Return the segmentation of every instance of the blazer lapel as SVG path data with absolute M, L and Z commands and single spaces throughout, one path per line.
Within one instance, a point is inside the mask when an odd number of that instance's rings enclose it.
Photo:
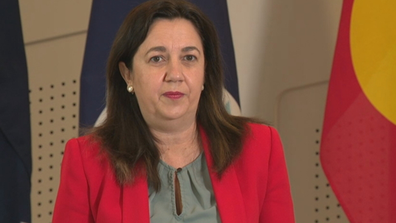
M 205 157 L 207 162 L 213 188 L 218 209 L 220 216 L 222 222 L 227 223 L 246 223 L 246 215 L 244 201 L 242 195 L 241 190 L 237 176 L 233 165 L 230 166 L 224 173 L 220 179 L 219 179 L 217 174 L 214 170 L 212 157 L 210 153 L 209 143 L 203 130 L 201 128 L 201 136 L 204 149 Z
M 150 221 L 149 207 L 148 188 L 147 180 L 145 176 L 145 171 L 140 171 L 140 174 L 137 174 L 132 184 L 124 185 L 122 189 L 123 190 L 122 201 L 122 223 L 132 223 L 136 222 L 143 223 L 149 223 Z M 138 165 L 141 170 L 143 165 Z

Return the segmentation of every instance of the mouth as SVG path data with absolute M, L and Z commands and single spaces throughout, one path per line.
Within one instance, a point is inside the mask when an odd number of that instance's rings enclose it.
M 168 98 L 176 100 L 177 99 L 179 99 L 185 95 L 185 94 L 182 93 L 177 91 L 167 91 L 169 92 L 165 92 L 163 95 Z

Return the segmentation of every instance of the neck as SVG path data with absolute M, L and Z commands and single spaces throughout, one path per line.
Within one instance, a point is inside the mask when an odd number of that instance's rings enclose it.
M 168 164 L 176 168 L 183 167 L 187 165 L 196 159 L 199 155 L 201 151 L 196 124 L 194 123 L 187 128 L 183 130 L 177 131 L 160 131 L 153 129 L 151 131 L 158 141 L 157 140 L 157 145 L 160 153 L 161 159 Z

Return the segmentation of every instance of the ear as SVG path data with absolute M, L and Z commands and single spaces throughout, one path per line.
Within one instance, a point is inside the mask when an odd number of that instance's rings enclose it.
M 124 62 L 119 62 L 119 70 L 123 78 L 128 86 L 130 85 L 133 86 L 132 76 L 132 72 L 131 71 L 126 65 Z

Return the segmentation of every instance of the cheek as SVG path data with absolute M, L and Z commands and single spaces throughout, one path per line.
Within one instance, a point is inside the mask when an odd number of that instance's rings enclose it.
M 134 79 L 134 83 L 135 89 L 139 92 L 143 92 L 147 91 L 147 88 L 151 87 L 149 86 L 151 82 L 148 78 L 150 76 L 144 74 L 148 73 L 143 70 L 138 70 L 135 72 Z
M 204 71 L 202 70 L 201 70 L 197 72 L 195 76 L 193 81 L 194 81 L 197 88 L 199 88 L 200 91 L 202 87 L 202 86 L 204 83 L 204 79 L 205 79 L 204 75 Z
M 161 85 L 161 82 L 156 79 L 152 78 L 149 78 L 148 75 L 146 77 L 142 77 L 136 78 L 136 85 L 135 92 L 138 99 L 141 103 L 149 103 L 149 101 L 157 101 Z

